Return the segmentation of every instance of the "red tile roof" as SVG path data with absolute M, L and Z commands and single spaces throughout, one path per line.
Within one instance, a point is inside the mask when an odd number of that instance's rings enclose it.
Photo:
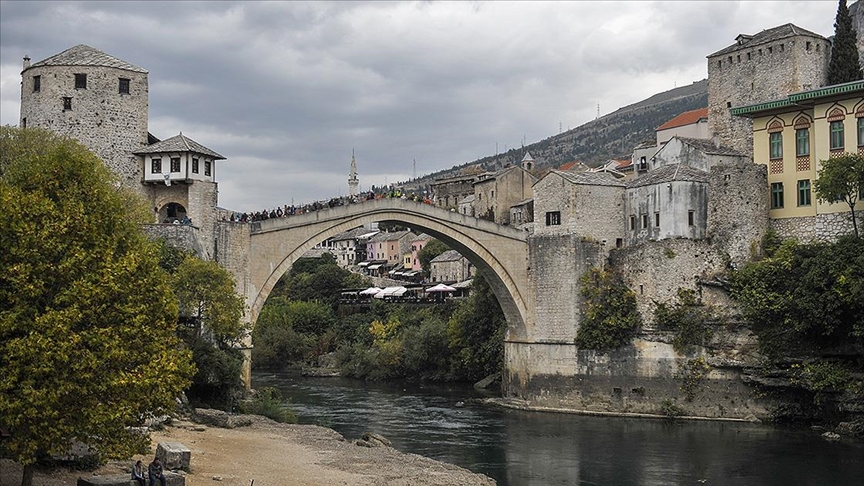
M 707 119 L 708 113 L 708 108 L 707 107 L 690 111 L 682 113 L 655 129 L 658 131 L 693 124 L 697 123 L 700 119 L 705 118 Z
M 572 169 L 575 165 L 579 163 L 578 159 L 577 161 L 574 161 L 566 163 L 560 166 L 558 170 L 565 171 Z

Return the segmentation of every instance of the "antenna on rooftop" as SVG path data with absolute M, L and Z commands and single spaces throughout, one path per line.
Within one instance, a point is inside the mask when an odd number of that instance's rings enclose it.
M 600 115 L 600 104 L 598 101 L 597 106 L 597 111 L 596 118 L 594 119 L 599 119 Z
M 416 159 L 417 158 L 413 159 L 413 169 L 412 178 L 415 179 L 416 179 Z

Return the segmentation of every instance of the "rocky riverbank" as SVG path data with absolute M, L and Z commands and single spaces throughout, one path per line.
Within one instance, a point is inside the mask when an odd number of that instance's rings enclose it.
M 395 486 L 494 485 L 495 481 L 483 475 L 476 474 L 459 467 L 416 455 L 403 453 L 385 445 L 379 440 L 347 440 L 333 430 L 317 426 L 280 424 L 259 416 L 234 416 L 231 429 L 189 421 L 173 421 L 162 430 L 151 432 L 154 453 L 158 442 L 181 442 L 192 451 L 191 472 L 187 474 L 186 486 L 210 485 L 215 482 L 228 486 L 248 486 L 253 480 L 256 486 L 279 485 L 390 485 Z M 92 472 L 72 471 L 64 469 L 41 470 L 36 473 L 33 486 L 74 486 L 80 475 L 111 475 L 127 472 L 137 458 L 149 463 L 151 455 L 137 456 L 127 461 L 109 463 Z M 20 485 L 21 467 L 6 459 L 0 462 L 0 486 Z

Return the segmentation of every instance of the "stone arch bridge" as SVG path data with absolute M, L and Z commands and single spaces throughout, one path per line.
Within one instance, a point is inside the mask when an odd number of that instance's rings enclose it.
M 533 302 L 529 297 L 527 232 L 411 200 L 390 198 L 369 201 L 282 218 L 275 218 L 249 224 L 221 223 L 217 236 L 216 259 L 235 274 L 240 294 L 247 300 L 249 322 L 254 325 L 265 302 L 276 283 L 306 251 L 330 237 L 365 224 L 375 222 L 397 222 L 428 234 L 444 242 L 467 258 L 487 280 L 501 305 L 508 323 L 507 339 L 524 339 L 528 322 L 533 313 Z

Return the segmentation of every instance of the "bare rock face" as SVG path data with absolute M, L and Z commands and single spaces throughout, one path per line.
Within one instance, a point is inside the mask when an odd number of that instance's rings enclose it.
M 375 433 L 367 432 L 362 435 L 360 440 L 359 438 L 355 443 L 356 445 L 366 447 L 391 447 L 391 441 L 380 435 Z
M 249 416 L 237 415 L 218 410 L 196 408 L 192 416 L 193 420 L 199 423 L 215 427 L 231 429 L 239 427 L 245 427 L 251 425 L 252 421 Z
M 160 442 L 157 446 L 156 456 L 160 459 L 165 469 L 172 470 L 178 470 L 189 471 L 190 467 L 191 453 L 190 449 L 183 444 L 178 442 Z

